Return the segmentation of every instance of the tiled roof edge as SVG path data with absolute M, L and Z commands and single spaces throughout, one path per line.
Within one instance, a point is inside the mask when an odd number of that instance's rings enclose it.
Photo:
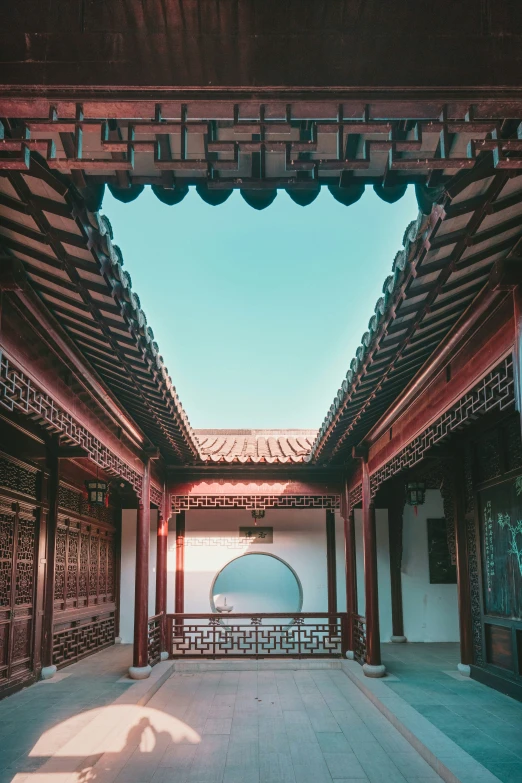
M 102 271 L 111 286 L 113 297 L 120 305 L 124 318 L 132 324 L 131 328 L 137 344 L 150 366 L 156 378 L 159 390 L 172 414 L 188 449 L 196 460 L 201 459 L 199 445 L 186 413 L 182 405 L 154 338 L 153 330 L 147 323 L 147 318 L 141 307 L 138 295 L 133 291 L 130 274 L 123 269 L 123 257 L 120 249 L 113 241 L 113 233 L 111 224 L 108 218 L 100 213 L 86 210 L 89 222 L 99 236 L 100 249 L 106 258 L 102 263 Z
M 417 218 L 409 223 L 403 235 L 403 248 L 396 253 L 392 266 L 391 274 L 385 279 L 382 290 L 383 295 L 379 298 L 375 306 L 374 313 L 370 319 L 367 330 L 363 335 L 355 356 L 350 363 L 350 367 L 323 421 L 312 447 L 311 458 L 315 462 L 329 439 L 347 401 L 355 390 L 360 380 L 365 357 L 374 346 L 379 328 L 382 323 L 389 315 L 402 281 L 404 272 L 409 268 L 411 254 L 416 247 L 417 241 L 429 223 L 430 217 L 419 211 Z

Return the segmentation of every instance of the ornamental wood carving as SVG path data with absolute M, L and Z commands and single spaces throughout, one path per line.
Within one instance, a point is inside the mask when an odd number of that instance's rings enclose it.
M 47 429 L 63 436 L 69 443 L 78 445 L 85 449 L 93 462 L 109 474 L 123 478 L 133 487 L 140 498 L 142 491 L 142 476 L 114 453 L 68 413 L 63 410 L 49 395 L 41 391 L 22 371 L 13 361 L 8 359 L 0 349 L 0 406 L 11 412 L 16 411 L 37 420 Z
M 38 528 L 35 509 L 27 505 L 0 499 L 0 689 L 4 686 L 25 678 L 31 674 L 33 669 L 33 650 L 32 646 L 34 615 L 35 587 L 35 575 L 37 563 L 37 538 Z
M 371 108 L 363 102 L 293 102 L 235 103 L 231 101 L 201 106 L 198 102 L 164 101 L 119 102 L 108 105 L 110 120 L 100 102 L 60 102 L 59 107 L 42 101 L 32 103 L 34 114 L 28 118 L 28 103 L 10 100 L 2 115 L 21 118 L 16 136 L 2 140 L 1 149 L 10 155 L 0 158 L 0 169 L 28 171 L 33 153 L 42 157 L 51 169 L 69 173 L 74 171 L 116 181 L 116 173 L 125 172 L 127 177 L 139 171 L 139 183 L 165 184 L 163 173 L 183 177 L 184 184 L 208 181 L 221 188 L 261 180 L 281 186 L 307 183 L 317 189 L 317 180 L 338 185 L 339 172 L 359 172 L 356 187 L 362 187 L 368 178 L 383 177 L 385 170 L 394 173 L 394 184 L 410 181 L 413 173 L 458 171 L 473 168 L 480 153 L 491 151 L 495 168 L 520 170 L 520 132 L 516 138 L 503 139 L 501 118 L 482 111 L 478 117 L 474 106 L 436 105 L 419 104 L 415 116 L 390 117 L 388 104 L 380 112 L 378 104 Z M 459 136 L 459 145 L 450 145 L 448 141 Z
M 309 495 L 241 495 L 171 495 L 172 513 L 200 509 L 241 509 L 245 510 L 290 509 L 330 509 L 334 510 L 340 508 L 340 495 L 334 494 L 317 496 Z

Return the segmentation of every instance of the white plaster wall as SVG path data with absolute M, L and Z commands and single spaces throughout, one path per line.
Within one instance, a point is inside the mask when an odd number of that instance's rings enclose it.
M 274 527 L 274 544 L 244 545 L 228 540 L 239 538 L 239 526 L 251 526 L 252 520 L 250 512 L 238 510 L 198 510 L 186 513 L 185 588 L 185 612 L 211 612 L 209 597 L 213 580 L 217 573 L 229 562 L 247 551 L 272 553 L 288 563 L 298 575 L 303 589 L 303 612 L 327 611 L 326 531 L 325 510 L 280 510 L 268 511 L 261 525 Z M 343 577 L 343 540 L 337 536 L 337 551 L 338 583 Z M 339 611 L 346 607 L 342 592 L 339 596 Z
M 390 582 L 389 547 L 388 528 L 388 517 L 387 510 L 376 509 L 377 553 L 378 586 L 379 604 L 380 630 L 381 642 L 388 642 L 392 633 Z M 360 615 L 365 616 L 364 563 L 362 528 L 362 510 L 355 509 L 355 532 L 356 542 L 357 576 L 358 611 Z
M 261 524 L 274 527 L 274 543 L 240 548 L 204 543 L 202 539 L 226 539 L 239 537 L 239 526 L 250 525 L 252 521 L 250 512 L 212 510 L 187 512 L 186 516 L 185 595 L 185 611 L 190 612 L 211 612 L 209 597 L 213 578 L 225 564 L 245 551 L 265 551 L 276 555 L 290 564 L 299 577 L 303 588 L 303 611 L 327 611 L 327 597 L 325 512 L 321 510 L 289 510 L 269 511 Z M 427 490 L 425 505 L 418 507 L 417 518 L 412 507 L 405 507 L 402 576 L 405 635 L 411 642 L 459 641 L 457 593 L 456 585 L 430 585 L 427 543 L 427 518 L 443 517 L 442 499 L 439 491 Z M 122 516 L 120 632 L 123 642 L 133 642 L 136 510 L 124 510 Z M 392 632 L 387 510 L 376 509 L 378 557 L 379 604 L 382 642 L 388 641 Z M 336 550 L 338 611 L 346 611 L 344 538 L 343 519 L 336 512 Z M 176 554 L 175 517 L 169 521 L 167 590 L 167 612 L 174 612 L 175 558 Z M 358 609 L 360 614 L 365 615 L 362 534 L 362 511 L 355 511 L 357 565 Z M 151 511 L 149 588 L 149 615 L 154 614 L 155 602 L 156 533 L 157 512 Z
M 459 641 L 457 585 L 429 584 L 429 574 L 427 518 L 444 518 L 442 497 L 439 490 L 426 490 L 426 503 L 418 507 L 418 515 L 415 516 L 414 507 L 406 506 L 404 511 L 403 526 L 402 592 L 403 596 L 404 629 L 407 639 L 411 642 L 454 642 Z

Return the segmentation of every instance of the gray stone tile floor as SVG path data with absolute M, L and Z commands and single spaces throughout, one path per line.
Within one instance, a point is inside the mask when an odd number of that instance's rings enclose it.
M 383 680 L 387 687 L 406 701 L 433 724 L 504 783 L 522 783 L 522 703 L 496 691 L 469 678 L 454 677 L 459 659 L 459 644 L 408 644 L 401 645 L 382 645 L 382 657 L 388 671 L 398 678 L 392 681 Z
M 128 664 L 129 649 L 115 647 L 68 668 L 64 677 L 54 683 L 40 683 L 0 702 L 0 783 L 218 783 L 363 783 L 435 783 L 442 780 L 348 677 L 339 669 L 183 672 L 174 672 L 143 707 L 130 703 L 131 695 L 121 697 L 129 686 L 121 678 Z M 46 752 L 35 756 L 30 753 L 37 742 Z M 93 720 L 91 710 L 101 708 Z M 48 757 L 45 768 L 36 770 Z
M 132 681 L 118 682 L 127 670 L 132 653 L 130 647 L 117 645 L 85 659 L 59 672 L 56 679 L 37 683 L 0 701 L 0 783 L 11 783 L 16 774 L 36 769 L 45 759 L 29 755 L 36 743 L 45 732 L 73 717 L 84 715 L 87 721 L 89 710 L 110 704 L 131 685 Z M 63 728 L 57 741 L 65 743 L 69 737 L 68 733 L 78 730 L 83 720 L 80 716 L 73 726 Z
M 189 736 L 162 746 L 162 738 L 158 737 L 159 752 L 145 758 L 146 770 L 143 765 L 145 755 L 138 747 L 116 777 L 100 777 L 99 781 L 121 783 L 324 783 L 332 781 L 358 783 L 433 783 L 442 780 L 341 670 L 286 670 L 277 671 L 175 672 L 148 703 L 147 708 L 160 711 L 190 727 L 199 737 Z

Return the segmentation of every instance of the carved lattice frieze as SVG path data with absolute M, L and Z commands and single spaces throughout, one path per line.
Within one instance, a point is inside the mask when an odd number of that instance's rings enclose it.
M 85 449 L 92 461 L 109 474 L 121 477 L 129 482 L 140 497 L 142 490 L 142 476 L 122 460 L 63 409 L 47 394 L 43 392 L 10 360 L 0 351 L 0 406 L 8 410 L 28 415 L 32 418 L 40 421 L 45 428 L 62 435 L 67 442 L 77 445 Z
M 129 117 L 129 108 L 120 109 L 123 103 L 111 104 L 111 119 L 100 114 L 100 103 L 61 103 L 61 117 L 56 106 L 50 105 L 43 117 L 40 100 L 35 106 L 35 117 L 28 119 L 25 103 L 19 120 L 16 138 L 5 138 L 1 148 L 10 155 L 0 159 L 0 168 L 28 171 L 32 155 L 36 153 L 44 158 L 51 169 L 68 172 L 80 169 L 88 174 L 113 175 L 115 171 L 136 172 L 157 179 L 164 173 L 212 180 L 265 179 L 278 178 L 289 182 L 307 174 L 313 178 L 339 179 L 339 171 L 382 174 L 384 167 L 400 176 L 401 172 L 456 171 L 473 167 L 480 153 L 490 150 L 497 168 L 519 169 L 520 138 L 502 139 L 500 119 L 481 116 L 476 117 L 472 106 L 456 116 L 451 106 L 444 106 L 432 115 L 395 118 L 370 115 L 368 106 L 362 103 L 318 102 L 304 113 L 299 103 L 219 103 L 214 116 L 203 115 L 197 102 L 143 102 L 136 116 Z M 72 145 L 63 145 L 63 135 L 73 139 Z M 449 144 L 447 140 L 457 137 L 459 144 Z M 16 105 L 11 102 L 9 111 L 16 113 Z
M 256 510 L 300 508 L 301 509 L 340 509 L 340 495 L 335 494 L 327 495 L 248 495 L 171 495 L 172 513 L 198 509 L 233 509 Z
M 11 458 L 6 455 L 0 454 L 0 486 L 10 491 L 25 495 L 31 498 L 36 498 L 38 471 Z
M 163 492 L 161 488 L 157 487 L 151 483 L 150 490 L 150 501 L 154 504 L 160 509 L 162 508 L 163 500 Z
M 427 451 L 450 436 L 453 432 L 457 431 L 489 411 L 506 409 L 514 405 L 514 391 L 512 358 L 508 357 L 496 368 L 481 380 L 478 384 L 401 451 L 371 476 L 371 490 L 373 498 L 382 483 L 398 473 L 414 466 L 423 459 Z

